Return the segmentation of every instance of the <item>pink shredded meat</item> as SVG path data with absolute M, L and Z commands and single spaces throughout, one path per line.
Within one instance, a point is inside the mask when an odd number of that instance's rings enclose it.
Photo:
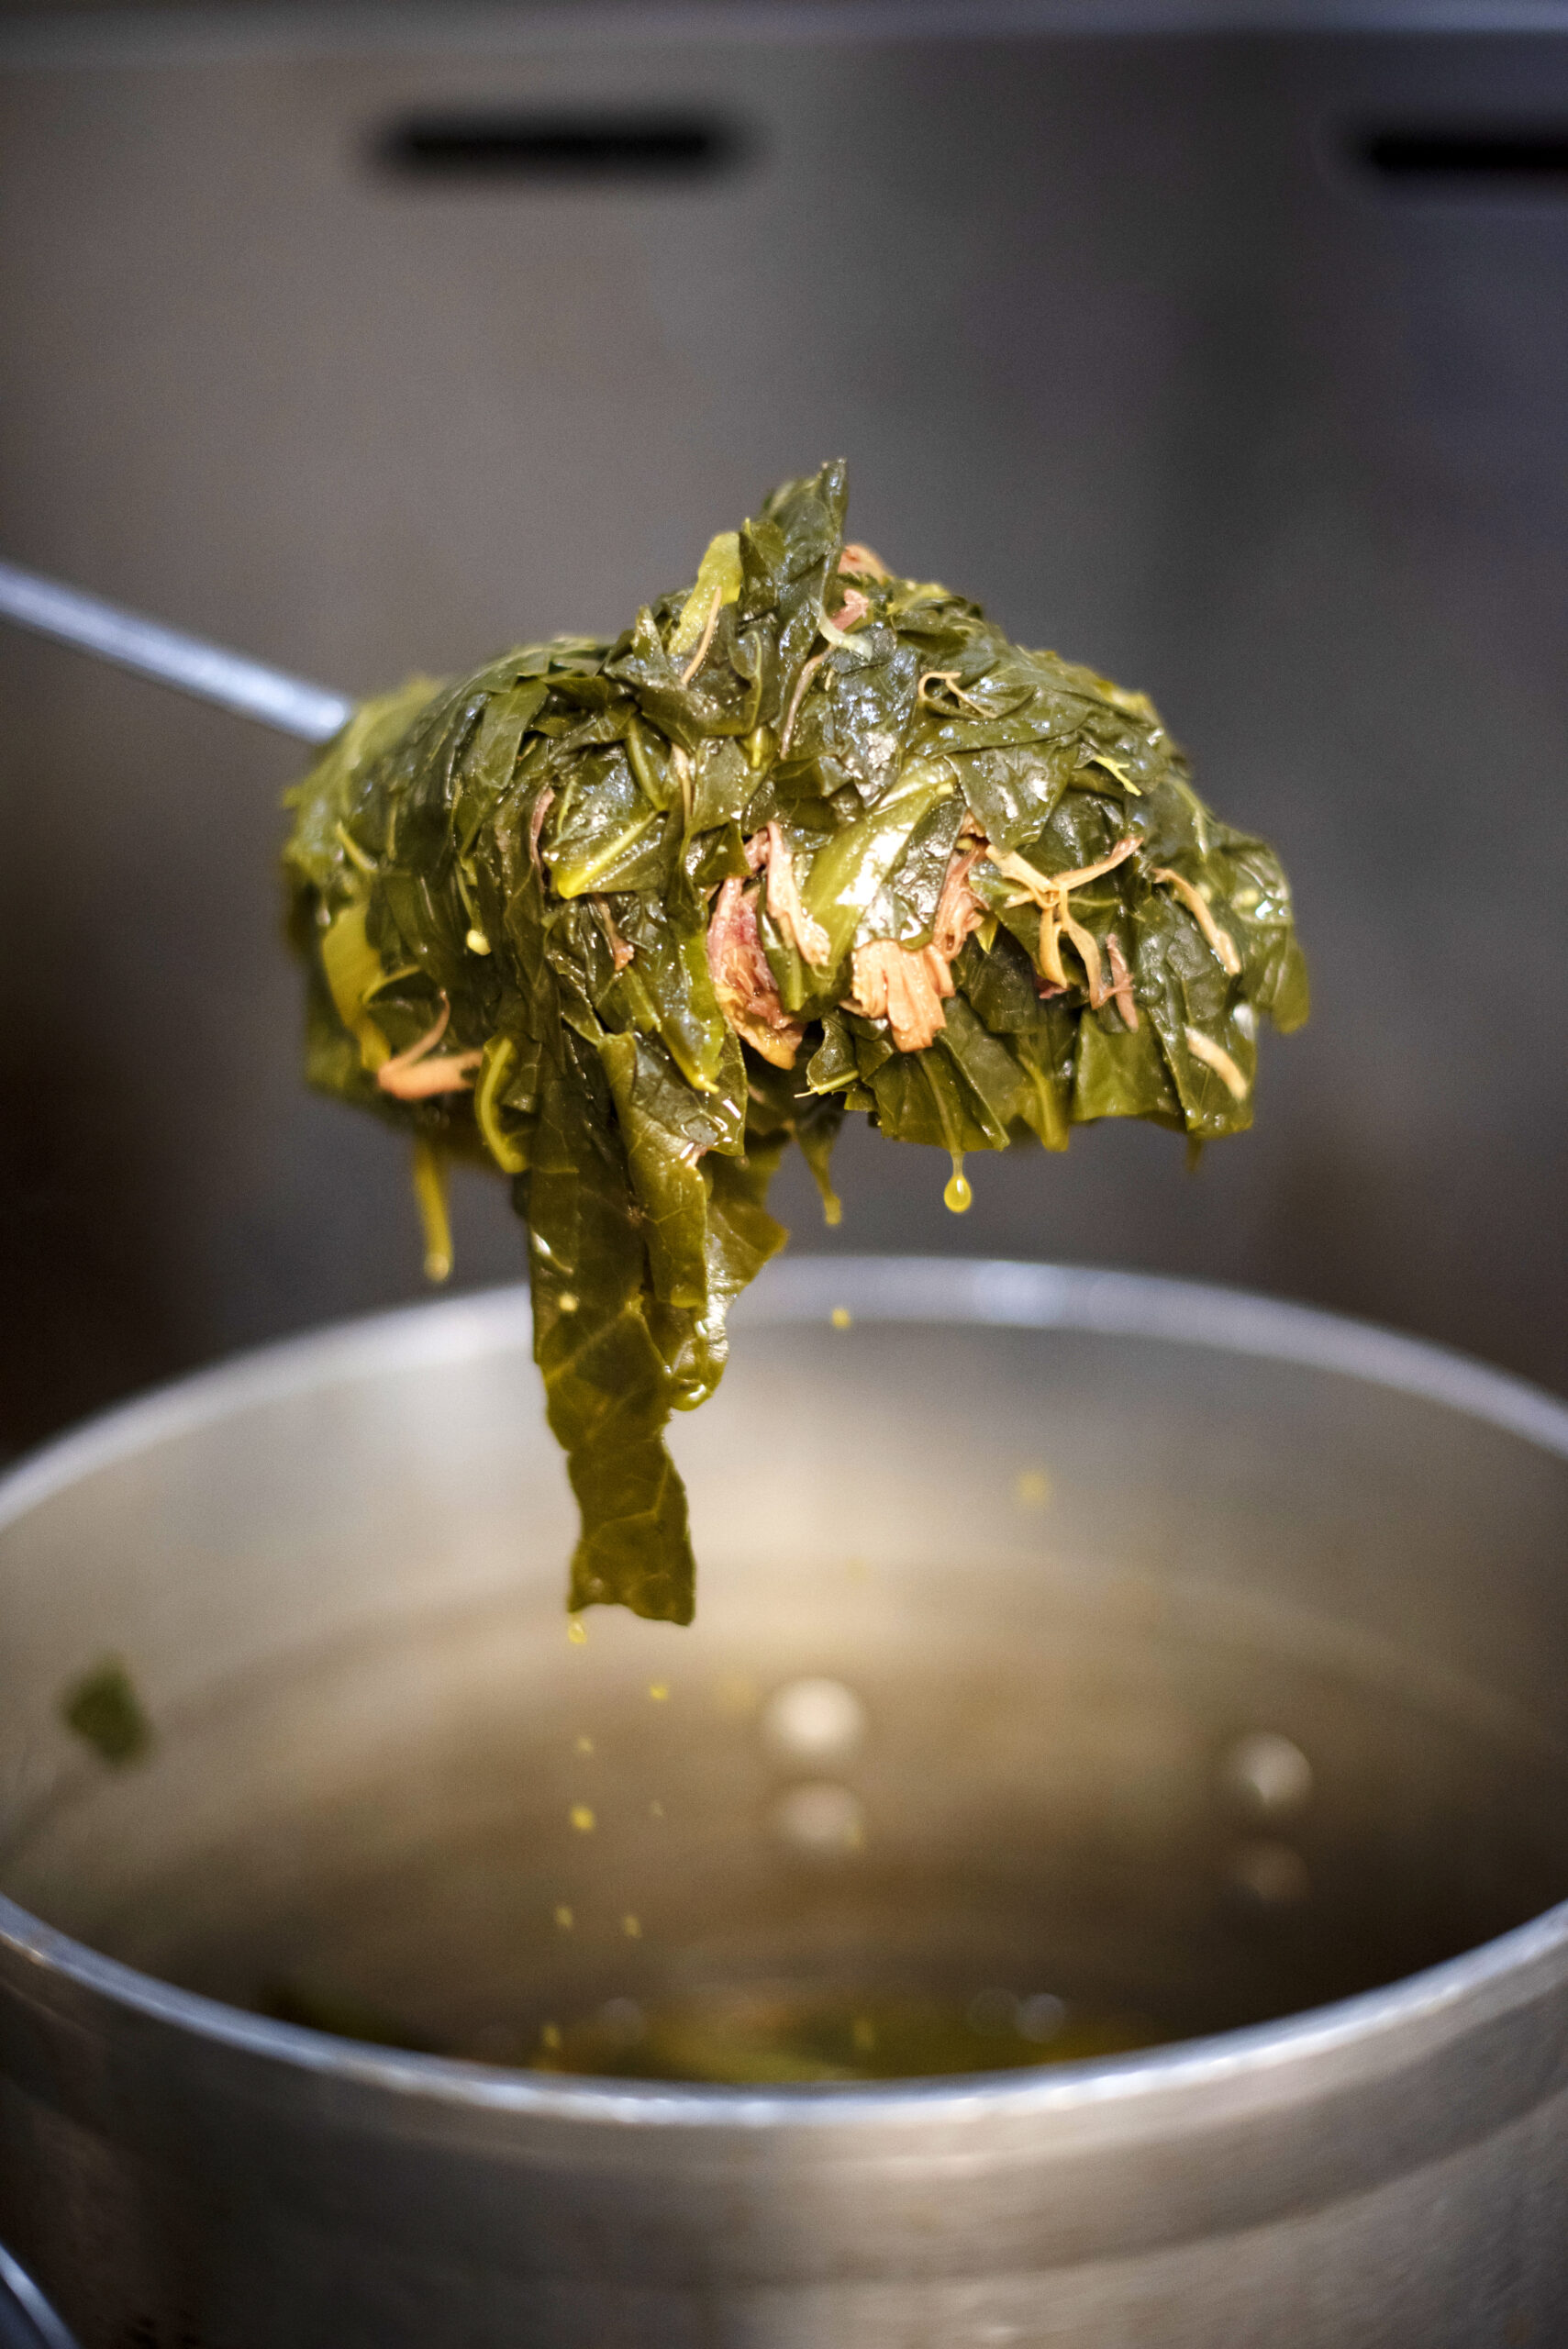
M 1130 1031 L 1136 1031 L 1140 1024 L 1140 1017 L 1133 993 L 1130 973 L 1125 961 L 1116 932 L 1107 932 L 1105 943 L 1111 971 L 1111 979 L 1104 990 L 1102 1001 L 1115 1001 L 1125 1026 Z
M 790 938 L 805 962 L 817 968 L 827 964 L 831 955 L 831 943 L 825 930 L 803 907 L 789 850 L 777 821 L 771 821 L 765 829 L 767 909 L 773 921 Z
M 866 1018 L 886 1019 L 895 1045 L 902 1052 L 926 1049 L 947 1024 L 940 999 L 953 994 L 954 986 L 948 963 L 933 945 L 910 951 L 893 940 L 878 940 L 855 949 L 852 954 L 853 993 L 846 1007 Z
M 450 1003 L 443 996 L 441 1013 L 432 1027 L 407 1050 L 386 1060 L 375 1072 L 378 1087 L 404 1103 L 436 1097 L 443 1093 L 472 1089 L 474 1071 L 484 1057 L 477 1047 L 452 1054 L 438 1054 L 433 1050 L 444 1034 L 450 1018 Z
M 805 1034 L 805 1026 L 784 1010 L 758 930 L 756 911 L 757 888 L 733 877 L 725 881 L 717 892 L 706 935 L 707 960 L 720 1008 L 729 1027 L 776 1067 L 791 1069 Z
M 932 944 L 949 963 L 956 958 L 966 939 L 984 922 L 989 910 L 971 887 L 968 876 L 974 864 L 989 854 L 989 843 L 984 839 L 955 850 L 947 870 L 935 917 Z
M 528 829 L 528 843 L 530 859 L 537 870 L 542 870 L 539 849 L 539 843 L 543 827 L 556 796 L 553 788 L 547 787 L 539 793 L 531 813 Z

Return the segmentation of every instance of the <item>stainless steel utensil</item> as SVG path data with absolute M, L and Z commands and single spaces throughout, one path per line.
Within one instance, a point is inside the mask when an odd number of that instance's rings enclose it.
M 0 2349 L 77 2349 L 72 2339 L 19 2265 L 0 2245 Z
M 133 613 L 84 592 L 0 561 L 0 618 L 311 743 L 326 741 L 347 721 L 354 705 L 346 697 Z
M 596 1614 L 574 1644 L 560 1610 L 573 1512 L 540 1409 L 521 1294 L 453 1299 L 253 1355 L 112 1415 L 39 1456 L 0 1486 L 0 2208 L 8 2239 L 90 2349 L 144 2336 L 227 2348 L 980 2349 L 981 2343 L 1430 2349 L 1564 2337 L 1568 2310 L 1568 1408 L 1455 1356 L 1303 1309 L 1156 1280 L 1019 1264 L 805 1259 L 773 1267 L 741 1310 L 723 1391 L 679 1430 L 704 1575 L 692 1631 Z M 1173 2043 L 1110 2060 L 944 2080 L 752 2089 L 557 2076 L 527 2067 L 582 2012 L 627 2025 L 671 1997 L 806 1983 L 973 1997 L 976 2022 L 1095 1998 L 1151 2015 Z M 116 1772 L 61 1723 L 61 1694 L 106 1653 L 122 1655 L 159 1733 L 152 1759 Z M 348 2043 L 253 2012 L 284 1981 L 353 1997 L 473 2060 Z

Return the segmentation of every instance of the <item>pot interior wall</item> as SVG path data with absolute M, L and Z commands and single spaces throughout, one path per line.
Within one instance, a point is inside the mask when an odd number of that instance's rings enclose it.
M 17 1520 L 0 1548 L 32 1675 L 6 1708 L 13 1789 L 0 1888 L 99 1949 L 187 1987 L 341 2031 L 496 2061 L 693 2076 L 801 2078 L 994 2067 L 1216 2032 L 1338 1998 L 1457 1954 L 1568 1895 L 1568 1761 L 1549 1693 L 1562 1639 L 1554 1575 L 1568 1483 L 1560 1465 L 1513 1437 L 1355 1379 L 1153 1340 L 925 1327 L 749 1330 L 720 1398 L 684 1431 L 703 1575 L 697 1625 L 682 1631 L 602 1611 L 571 1637 L 559 1598 L 571 1523 L 520 1345 L 492 1308 L 486 1345 L 440 1363 L 368 1357 L 310 1393 L 276 1393 L 112 1464 Z M 123 1653 L 157 1729 L 148 1758 L 114 1770 L 59 1724 L 60 1692 L 107 1652 Z

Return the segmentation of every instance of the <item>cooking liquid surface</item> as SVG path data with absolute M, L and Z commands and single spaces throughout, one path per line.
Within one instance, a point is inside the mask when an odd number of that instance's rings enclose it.
M 151 1756 L 117 1769 L 82 1753 L 6 1842 L 0 1881 L 14 1898 L 107 1953 L 195 1990 L 343 2036 L 553 2073 L 740 2086 L 948 2076 L 1101 2057 L 1270 2019 L 1395 1979 L 1520 1922 L 1568 1891 L 1564 1756 L 1460 1685 L 1415 1686 L 1333 1627 L 1131 1578 L 1057 1592 L 1023 1635 L 999 1641 L 981 1612 L 968 1642 L 928 1637 L 914 1605 L 869 1643 L 847 1617 L 738 1648 L 717 1605 L 693 1631 L 670 1632 L 608 1613 L 571 1627 L 518 1606 L 422 1620 L 252 1675 L 158 1723 Z
M 632 2002 L 609 2002 L 598 2014 L 565 2027 L 538 2060 L 538 2068 L 585 2075 L 721 2084 L 801 2084 L 940 2076 L 1013 2069 L 1126 2053 L 1171 2036 L 1148 2018 L 1103 2013 L 1043 1994 L 1021 2000 L 1001 1991 L 979 1992 L 967 2008 L 875 1995 L 812 1999 L 782 1990 L 771 1996 L 696 1998 L 644 2012 Z
M 877 1992 L 810 1995 L 787 1987 L 740 1993 L 716 1991 L 649 2005 L 614 1997 L 588 2014 L 542 2025 L 530 2056 L 515 2031 L 500 2024 L 482 2029 L 473 2046 L 442 2048 L 379 2009 L 295 1981 L 272 1984 L 258 2002 L 273 2019 L 413 2052 L 459 2054 L 481 2061 L 527 2063 L 536 2070 L 587 2076 L 730 2085 L 796 2085 L 943 2076 L 1021 2069 L 1133 2052 L 1173 2036 L 1148 2017 L 1103 2011 L 1043 1992 L 1024 1998 L 995 1987 L 981 1991 L 966 2006 Z

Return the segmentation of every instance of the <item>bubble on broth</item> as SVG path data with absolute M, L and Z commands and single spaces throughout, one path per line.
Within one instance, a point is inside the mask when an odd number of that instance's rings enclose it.
M 1297 1814 L 1309 1805 L 1314 1788 L 1314 1770 L 1306 1753 L 1296 1742 L 1277 1731 L 1259 1731 L 1238 1739 L 1225 1753 L 1221 1765 L 1221 1784 L 1239 1808 L 1258 1816 L 1283 1817 Z
M 848 1759 L 861 1745 L 868 1730 L 865 1708 L 857 1695 L 840 1680 L 814 1675 L 788 1683 L 774 1693 L 763 1711 L 760 1729 L 765 1744 L 778 1756 L 797 1762 L 839 1763 Z
M 854 1792 L 835 1783 L 816 1780 L 789 1787 L 773 1804 L 770 1817 L 778 1840 L 799 1850 L 820 1854 L 858 1853 L 865 1843 L 865 1808 Z

